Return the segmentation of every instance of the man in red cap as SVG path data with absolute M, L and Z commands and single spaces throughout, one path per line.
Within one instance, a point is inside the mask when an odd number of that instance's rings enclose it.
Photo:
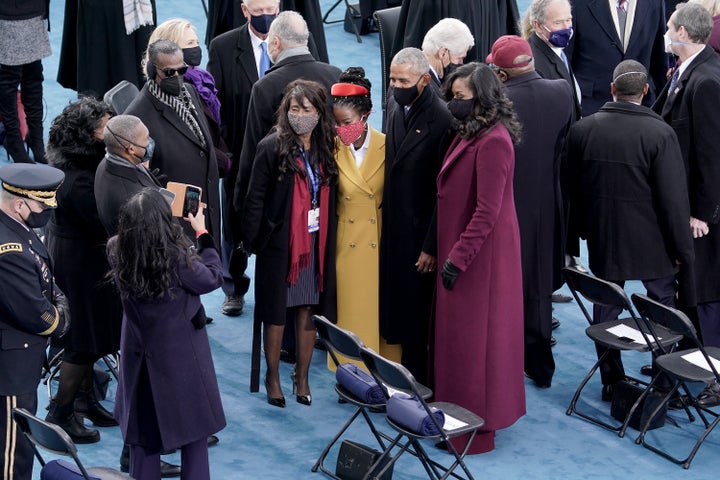
M 555 366 L 551 348 L 552 292 L 561 286 L 561 270 L 564 259 L 564 235 L 562 205 L 560 198 L 559 159 L 563 141 L 573 119 L 573 98 L 570 86 L 565 80 L 545 80 L 535 71 L 532 51 L 527 41 L 519 37 L 507 35 L 496 40 L 486 61 L 493 66 L 506 89 L 506 96 L 512 100 L 518 119 L 523 124 L 523 141 L 515 147 L 515 165 L 514 180 L 515 202 L 521 238 L 525 332 L 525 373 L 541 388 L 550 387 Z

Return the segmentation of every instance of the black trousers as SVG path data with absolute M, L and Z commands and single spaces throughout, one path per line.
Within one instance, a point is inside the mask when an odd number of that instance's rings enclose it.
M 17 91 L 19 86 L 21 90 L 21 100 L 23 104 L 28 128 L 27 142 L 33 152 L 36 161 L 44 161 L 43 130 L 43 92 L 42 83 L 44 79 L 42 62 L 38 60 L 27 64 L 15 66 L 0 65 L 0 112 L 5 126 L 6 134 L 4 145 L 8 153 L 15 162 L 29 163 L 33 162 L 24 147 L 24 140 L 20 132 L 20 122 L 17 105 Z
M 24 394 L 11 396 L 0 396 L 0 443 L 0 478 L 18 480 L 31 480 L 34 460 L 34 454 L 30 442 L 26 439 L 13 420 L 11 412 L 13 408 L 23 408 L 35 415 L 37 410 L 37 392 L 33 392 Z
M 675 307 L 675 276 L 671 275 L 657 279 L 647 280 L 642 280 L 647 292 L 648 297 L 666 306 Z M 603 385 L 613 384 L 625 378 L 625 374 L 619 350 L 611 350 L 605 361 L 600 366 L 601 376 Z M 622 308 L 593 306 L 593 323 L 596 324 L 616 320 L 622 311 Z M 607 349 L 603 347 L 596 345 L 598 359 Z M 624 288 L 624 281 L 611 281 Z

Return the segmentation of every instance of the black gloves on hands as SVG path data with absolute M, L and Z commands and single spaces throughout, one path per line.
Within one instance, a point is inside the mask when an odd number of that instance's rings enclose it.
M 58 289 L 55 290 L 53 301 L 53 305 L 57 308 L 60 319 L 62 323 L 59 327 L 58 333 L 58 337 L 62 337 L 69 331 L 71 323 L 71 318 L 69 304 L 66 296 Z
M 448 290 L 452 290 L 455 282 L 461 270 L 451 262 L 450 259 L 447 259 L 444 264 L 442 268 L 441 275 L 443 287 Z

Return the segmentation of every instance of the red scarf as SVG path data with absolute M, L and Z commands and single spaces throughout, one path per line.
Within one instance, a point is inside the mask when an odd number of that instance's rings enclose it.
M 289 235 L 289 272 L 286 280 L 293 285 L 296 285 L 300 270 L 308 268 L 311 255 L 311 235 L 308 230 L 308 215 L 311 204 L 311 196 L 307 179 L 302 173 L 296 171 L 294 179 L 294 186 L 292 199 Z M 323 173 L 322 166 L 320 166 L 320 185 L 319 206 L 320 210 L 319 229 L 319 291 L 323 292 L 323 276 L 328 228 L 329 185 L 322 183 Z M 304 162 L 299 156 L 296 160 L 301 169 L 305 170 Z

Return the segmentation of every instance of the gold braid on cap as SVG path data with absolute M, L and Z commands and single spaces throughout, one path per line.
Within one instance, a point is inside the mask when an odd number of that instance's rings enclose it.
M 57 207 L 56 194 L 55 190 L 46 191 L 36 190 L 29 190 L 15 187 L 4 182 L 2 184 L 3 189 L 16 195 L 32 199 L 53 208 Z

